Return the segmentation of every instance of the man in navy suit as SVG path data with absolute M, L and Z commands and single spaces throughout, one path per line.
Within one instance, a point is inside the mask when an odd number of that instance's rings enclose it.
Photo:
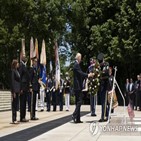
M 38 117 L 37 119 L 35 114 L 36 100 L 36 96 L 39 91 L 39 82 L 38 84 L 39 77 L 37 65 L 37 59 L 36 57 L 32 58 L 33 64 L 33 65 L 30 69 L 30 84 L 31 82 L 30 91 L 32 96 L 31 97 L 31 120 L 38 120 Z
M 131 104 L 133 109 L 134 109 L 134 105 L 135 95 L 134 90 L 135 92 L 134 84 L 132 79 L 131 77 L 129 85 L 129 89 L 128 93 L 129 103 Z
M 81 60 L 81 54 L 79 53 L 78 52 L 75 58 L 76 59 L 74 64 L 73 71 L 74 77 L 73 75 L 74 79 L 74 84 L 73 84 L 75 96 L 76 107 L 73 113 L 72 118 L 75 124 L 76 123 L 82 123 L 82 121 L 80 119 L 80 109 L 82 102 L 82 89 L 83 89 L 82 87 L 83 83 L 83 79 L 88 77 L 92 77 L 93 75 L 92 73 L 88 74 L 83 72 L 82 71 L 79 64 L 80 64 Z

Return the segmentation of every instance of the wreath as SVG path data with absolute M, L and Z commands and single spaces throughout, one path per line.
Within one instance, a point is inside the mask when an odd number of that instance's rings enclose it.
M 95 63 L 93 67 L 92 73 L 94 73 L 94 76 L 93 77 L 88 79 L 88 89 L 90 94 L 92 95 L 96 95 L 98 91 L 100 84 L 101 70 L 101 68 L 99 63 L 96 59 L 95 62 Z

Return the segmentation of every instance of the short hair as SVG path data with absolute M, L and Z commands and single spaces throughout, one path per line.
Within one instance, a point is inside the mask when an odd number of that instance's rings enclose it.
M 78 60 L 78 59 L 81 55 L 81 53 L 77 53 L 75 57 L 76 60 Z
M 18 64 L 18 60 L 17 59 L 13 59 L 11 66 L 11 69 L 16 69 L 16 65 Z
M 25 62 L 27 62 L 28 59 L 24 56 L 23 56 L 21 60 Z

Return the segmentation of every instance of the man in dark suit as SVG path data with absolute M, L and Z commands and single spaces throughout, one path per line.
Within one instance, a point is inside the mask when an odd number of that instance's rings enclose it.
M 37 58 L 34 57 L 33 59 L 32 57 L 33 65 L 30 70 L 30 83 L 31 83 L 30 87 L 30 91 L 32 96 L 31 97 L 31 120 L 38 120 L 38 118 L 36 118 L 35 114 L 36 100 L 36 96 L 39 91 L 39 85 L 38 81 L 39 77 L 37 65 Z
M 128 95 L 129 91 L 129 79 L 127 77 L 125 85 L 125 92 L 124 96 L 125 94 L 126 105 L 128 105 L 129 101 Z
M 130 79 L 129 90 L 128 94 L 129 102 L 132 106 L 133 110 L 134 108 L 134 103 L 135 95 L 134 90 L 135 92 L 134 84 L 132 78 Z
M 87 77 L 92 77 L 93 75 L 92 73 L 88 74 L 83 72 L 82 71 L 79 64 L 80 64 L 81 60 L 81 54 L 79 53 L 78 52 L 75 58 L 77 60 L 75 61 L 73 69 L 74 79 L 74 89 L 75 97 L 76 107 L 73 113 L 72 118 L 75 124 L 76 123 L 82 123 L 82 121 L 80 119 L 80 109 L 82 102 L 82 89 L 83 89 L 82 87 L 83 83 L 83 79 Z
M 139 76 L 139 79 L 137 83 L 138 85 L 138 97 L 139 107 L 139 111 L 141 111 L 141 73 Z
M 20 121 L 22 122 L 26 122 L 29 120 L 26 120 L 26 100 L 29 93 L 29 81 L 30 79 L 28 70 L 26 65 L 27 61 L 28 60 L 24 57 L 23 57 L 20 63 L 19 71 L 21 78 L 21 86 L 20 101 Z

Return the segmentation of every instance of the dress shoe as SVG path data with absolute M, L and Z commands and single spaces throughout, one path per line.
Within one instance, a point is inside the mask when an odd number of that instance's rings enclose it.
M 45 111 L 43 110 L 45 109 L 41 109 L 41 112 Z
M 74 122 L 75 123 L 76 123 L 76 119 L 72 114 L 72 119 Z
M 10 124 L 19 124 L 19 122 L 18 121 L 14 121 Z
M 65 110 L 68 111 L 70 110 Z
M 104 122 L 108 121 L 108 119 L 101 119 L 97 122 Z
M 83 121 L 76 121 L 76 123 L 83 123 Z
M 31 120 L 39 120 L 39 118 L 33 117 L 32 116 Z
M 98 116 L 96 114 L 92 113 L 91 116 Z
M 28 120 L 24 118 L 25 119 L 21 119 L 20 122 L 29 122 L 29 120 Z

